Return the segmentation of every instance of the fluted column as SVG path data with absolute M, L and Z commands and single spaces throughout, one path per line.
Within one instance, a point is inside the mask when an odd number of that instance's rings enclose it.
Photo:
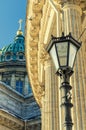
M 71 32 L 73 36 L 73 37 L 78 38 L 81 32 L 81 16 L 82 12 L 80 7 L 78 5 L 74 4 L 69 4 L 67 3 L 63 6 L 62 11 L 63 9 L 62 16 L 63 30 L 65 34 L 66 35 L 70 33 L 68 32 Z
M 53 115 L 52 106 L 52 98 L 51 91 L 53 86 L 52 85 L 52 81 L 51 68 L 51 61 L 46 61 L 45 66 L 45 107 L 46 105 L 45 111 L 46 115 L 45 116 L 45 124 L 47 124 L 45 128 L 45 130 L 53 130 L 53 126 L 52 113 Z
M 76 130 L 85 130 L 86 128 L 86 115 L 85 108 L 86 110 L 85 101 L 86 94 L 85 96 L 84 90 L 86 82 L 84 79 L 85 77 L 84 72 L 85 74 L 84 69 L 86 68 L 83 68 L 84 57 L 82 55 L 83 51 L 82 48 L 81 48 L 78 54 L 76 62 L 74 69 L 74 73 L 72 79 L 71 78 L 71 83 L 73 87 L 73 93 L 72 91 L 73 99 L 73 105 L 74 103 L 73 112 L 73 119 L 74 125 L 73 129 Z M 77 39 L 78 39 L 82 31 L 81 30 L 81 16 L 82 12 L 80 6 L 79 6 L 75 4 L 65 4 L 63 8 L 63 30 L 65 33 L 66 36 L 70 31 L 72 34 L 72 36 L 76 38 Z
M 59 105 L 58 101 L 59 103 L 59 97 L 58 99 L 59 94 L 58 89 L 58 83 L 57 76 L 55 76 L 55 72 L 54 67 L 52 64 L 51 60 L 47 60 L 45 63 L 45 94 L 43 95 L 42 102 L 42 110 L 41 108 L 42 114 L 42 130 L 58 130 L 59 128 Z

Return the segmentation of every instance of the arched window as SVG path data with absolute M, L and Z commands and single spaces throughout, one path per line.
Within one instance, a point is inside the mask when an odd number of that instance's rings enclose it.
M 19 80 L 17 80 L 16 83 L 16 91 L 17 91 L 22 94 L 23 92 L 23 81 Z
M 8 60 L 12 57 L 9 55 L 7 55 L 6 58 Z
M 23 55 L 21 55 L 23 54 L 19 55 L 19 59 L 23 60 L 21 59 L 23 59 Z
M 18 59 L 21 60 L 25 60 L 24 53 L 18 53 Z
M 6 53 L 5 58 L 7 61 L 11 59 L 11 53 Z
M 19 43 L 21 43 L 21 40 L 19 38 Z

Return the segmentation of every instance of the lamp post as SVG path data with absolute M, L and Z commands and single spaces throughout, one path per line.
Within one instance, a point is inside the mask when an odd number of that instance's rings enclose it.
M 62 37 L 56 37 L 52 36 L 50 43 L 47 47 L 46 49 L 47 51 L 50 55 L 54 63 L 56 71 L 56 74 L 60 76 L 61 80 L 61 84 L 60 88 L 61 92 L 61 111 L 63 115 L 62 118 L 62 130 L 72 130 L 72 126 L 73 126 L 71 114 L 71 109 L 73 106 L 73 104 L 71 102 L 71 95 L 70 91 L 72 88 L 69 83 L 70 81 L 70 77 L 73 73 L 73 68 L 77 52 L 81 45 L 80 43 L 71 36 L 71 33 L 68 34 L 70 35 L 64 36 L 64 33 L 62 33 Z

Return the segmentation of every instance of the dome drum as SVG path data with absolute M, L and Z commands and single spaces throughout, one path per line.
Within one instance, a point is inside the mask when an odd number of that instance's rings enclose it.
M 24 45 L 25 39 L 23 35 L 23 32 L 20 30 L 18 30 L 15 39 L 14 37 L 14 42 L 3 48 L 2 49 L 0 52 L 0 80 L 8 85 L 12 88 L 19 92 L 20 93 L 24 95 L 26 94 L 30 94 L 28 93 L 30 92 L 32 93 L 30 90 L 29 92 L 30 87 L 30 86 L 27 76 L 26 69 L 25 54 L 25 49 Z

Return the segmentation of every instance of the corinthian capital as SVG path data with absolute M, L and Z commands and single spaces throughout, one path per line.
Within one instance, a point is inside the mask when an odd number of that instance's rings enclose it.
M 63 6 L 66 4 L 74 4 L 79 5 L 82 9 L 84 12 L 86 9 L 86 0 L 57 0 L 57 2 Z
M 59 4 L 63 5 L 68 3 L 72 4 L 76 4 L 74 3 L 79 4 L 81 0 L 57 0 Z

